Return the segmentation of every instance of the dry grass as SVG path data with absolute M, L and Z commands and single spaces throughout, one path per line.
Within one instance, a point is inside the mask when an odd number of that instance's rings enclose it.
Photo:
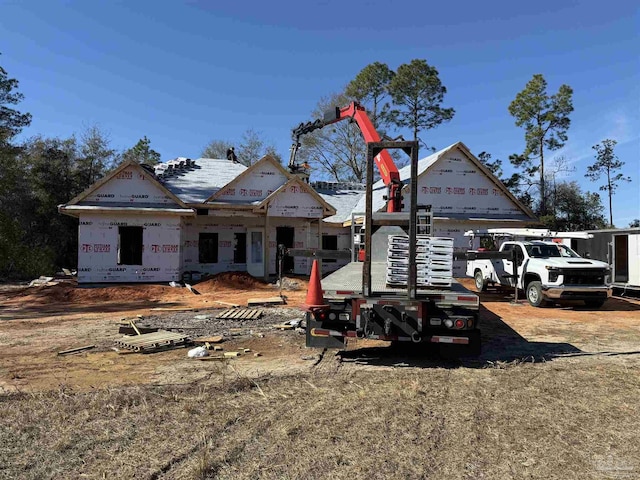
M 220 365 L 215 384 L 99 390 L 81 394 L 63 390 L 39 394 L 20 393 L 0 396 L 0 478 L 211 478 L 230 479 L 275 478 L 283 479 L 344 478 L 350 479 L 425 478 L 434 479 L 563 478 L 567 479 L 636 478 L 640 475 L 640 369 L 637 360 L 601 357 L 568 359 L 545 363 L 512 363 L 484 369 L 446 368 L 322 372 L 291 377 L 246 378 Z

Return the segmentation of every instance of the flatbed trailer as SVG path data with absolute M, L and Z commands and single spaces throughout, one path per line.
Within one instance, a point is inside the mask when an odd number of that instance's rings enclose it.
M 454 279 L 450 288 L 418 288 L 414 299 L 407 299 L 406 289 L 389 286 L 385 283 L 385 262 L 371 262 L 372 289 L 375 295 L 364 297 L 362 286 L 363 262 L 352 262 L 324 278 L 321 283 L 325 302 L 330 308 L 307 314 L 307 347 L 345 348 L 349 338 L 363 338 L 396 342 L 405 342 L 439 344 L 442 351 L 461 354 L 478 354 L 480 350 L 480 333 L 478 326 L 479 297 Z
M 417 285 L 416 242 L 420 216 L 417 204 L 417 142 L 391 141 L 368 143 L 365 223 L 365 262 L 352 262 L 332 273 L 322 280 L 311 279 L 310 284 L 318 285 L 320 296 L 308 293 L 306 343 L 307 347 L 345 348 L 349 340 L 359 338 L 438 346 L 441 352 L 448 355 L 480 354 L 480 331 L 478 327 L 479 297 L 454 280 L 446 287 L 422 287 Z M 410 212 L 372 212 L 373 157 L 383 148 L 400 148 L 411 155 Z M 405 232 L 409 238 L 407 286 L 391 286 L 386 283 L 386 249 L 389 227 Z M 426 211 L 430 212 L 430 206 L 422 206 Z M 431 232 L 430 219 L 427 227 Z
M 351 262 L 322 279 L 322 287 L 325 300 L 336 302 L 361 297 L 363 293 L 362 283 L 363 267 L 363 262 Z M 479 307 L 479 297 L 453 278 L 451 287 L 447 288 L 430 287 L 418 288 L 416 294 L 416 299 L 433 303 L 436 308 L 466 308 L 477 311 Z M 371 262 L 372 289 L 383 297 L 391 299 L 406 298 L 406 289 L 399 287 L 386 285 L 385 274 L 386 264 L 382 262 Z

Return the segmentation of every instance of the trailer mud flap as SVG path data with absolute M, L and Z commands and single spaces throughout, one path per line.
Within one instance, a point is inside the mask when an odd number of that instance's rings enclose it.
M 333 329 L 324 327 L 322 323 L 315 320 L 312 314 L 308 313 L 306 315 L 306 347 L 331 348 L 344 349 L 345 347 L 346 337 L 340 332 Z

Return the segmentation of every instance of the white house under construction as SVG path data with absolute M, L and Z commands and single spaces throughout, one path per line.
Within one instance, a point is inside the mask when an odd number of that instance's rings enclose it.
M 300 249 L 352 250 L 354 246 L 351 223 L 364 211 L 364 187 L 357 185 L 326 182 L 307 183 L 299 177 L 290 173 L 274 158 L 265 156 L 250 167 L 222 159 L 177 159 L 154 168 L 127 161 L 82 193 L 59 208 L 59 212 L 79 218 L 78 283 L 179 281 L 186 274 L 212 274 L 228 271 L 245 271 L 254 276 L 267 278 L 277 274 L 277 245 Z M 435 235 L 454 237 L 456 249 L 469 249 L 468 239 L 462 235 L 469 229 L 528 226 L 538 223 L 533 213 L 516 199 L 480 162 L 463 143 L 459 142 L 418 161 L 418 204 L 433 206 Z M 283 273 L 309 274 L 311 262 L 308 256 L 284 258 Z M 374 187 L 373 208 L 383 211 L 385 186 L 379 181 Z M 350 260 L 323 260 L 323 273 L 334 270 Z M 408 184 L 409 167 L 400 170 L 401 179 Z M 463 266 L 454 267 L 454 275 L 463 276 Z

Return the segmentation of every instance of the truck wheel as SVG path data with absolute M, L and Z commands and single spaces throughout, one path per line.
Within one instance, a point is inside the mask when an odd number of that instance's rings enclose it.
M 541 283 L 540 281 L 532 281 L 527 285 L 526 290 L 526 296 L 529 304 L 535 307 L 541 307 L 546 303 L 543 296 L 542 292 Z
M 604 305 L 605 301 L 606 300 L 600 299 L 591 299 L 589 300 L 585 300 L 585 305 L 590 308 L 594 308 L 596 309 L 600 308 Z
M 484 292 L 486 289 L 486 285 L 483 274 L 480 270 L 476 270 L 474 277 L 475 282 L 475 286 L 478 292 Z

